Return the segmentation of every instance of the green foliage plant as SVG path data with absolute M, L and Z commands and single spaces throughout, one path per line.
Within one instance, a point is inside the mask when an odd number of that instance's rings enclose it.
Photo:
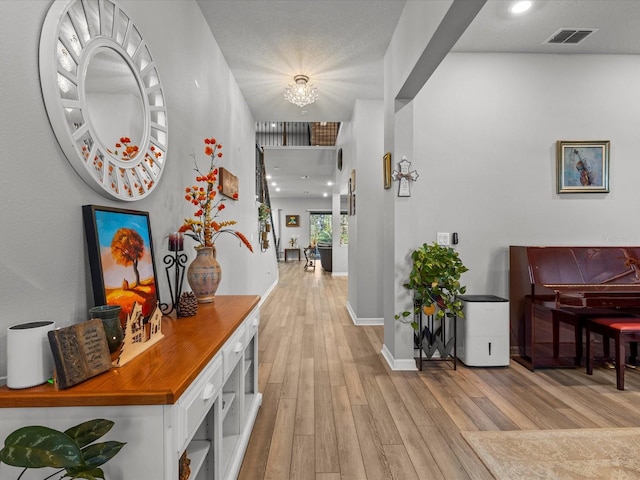
M 431 244 L 424 244 L 413 252 L 411 256 L 413 263 L 408 282 L 404 283 L 404 287 L 413 291 L 414 307 L 413 311 L 405 311 L 395 315 L 395 320 L 409 322 L 412 317 L 411 326 L 417 331 L 418 326 L 414 316 L 419 313 L 422 307 L 431 307 L 434 303 L 438 305 L 435 315 L 439 319 L 449 316 L 463 317 L 462 302 L 457 296 L 465 293 L 466 287 L 460 284 L 460 276 L 469 269 L 461 261 L 457 251 L 450 247 L 440 245 L 435 242 Z
M 258 207 L 258 217 L 259 221 L 264 222 L 265 222 L 269 221 L 270 217 L 270 209 L 268 205 L 263 203 L 260 203 Z
M 103 470 L 99 467 L 115 456 L 126 443 L 112 441 L 93 443 L 113 428 L 114 422 L 103 419 L 94 419 L 70 428 L 64 432 L 41 426 L 30 426 L 19 428 L 7 436 L 4 446 L 0 451 L 0 461 L 8 465 L 25 468 L 15 480 L 20 480 L 27 470 L 47 467 L 61 469 L 56 472 L 44 478 L 46 480 L 61 474 L 58 478 L 81 479 L 90 480 L 105 479 Z

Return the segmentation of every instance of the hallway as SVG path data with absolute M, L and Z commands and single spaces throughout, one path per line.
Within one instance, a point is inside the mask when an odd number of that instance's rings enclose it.
M 467 368 L 459 362 L 455 372 L 450 362 L 426 363 L 423 372 L 392 372 L 381 355 L 383 327 L 354 327 L 346 309 L 347 277 L 333 277 L 318 266 L 315 271 L 303 271 L 303 261 L 279 263 L 280 282 L 261 307 L 259 385 L 263 400 L 246 453 L 239 478 L 245 480 L 272 479 L 346 480 L 373 479 L 492 479 L 491 475 L 462 437 L 461 431 L 490 430 L 528 430 L 629 427 L 640 426 L 640 374 L 636 371 L 627 372 L 627 390 L 619 393 L 615 388 L 615 373 L 611 370 L 597 368 L 591 378 L 581 369 L 539 370 L 533 373 L 513 361 L 509 368 Z

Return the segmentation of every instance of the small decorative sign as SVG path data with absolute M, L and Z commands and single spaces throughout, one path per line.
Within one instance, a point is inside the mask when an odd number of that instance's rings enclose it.
M 156 306 L 148 322 L 148 331 L 144 324 L 144 318 L 142 314 L 142 306 L 135 304 L 132 311 L 127 320 L 126 324 L 123 344 L 117 360 L 113 362 L 113 366 L 119 367 L 125 364 L 143 352 L 163 338 L 161 330 L 161 323 L 162 315 L 160 309 Z
M 410 186 L 410 182 L 416 181 L 419 176 L 416 170 L 410 171 L 410 167 L 411 163 L 403 156 L 398 165 L 399 167 L 399 171 L 394 170 L 393 175 L 393 180 L 399 180 L 399 184 L 398 197 L 411 197 Z
M 103 324 L 100 319 L 94 319 L 71 326 L 49 331 L 48 337 L 55 365 L 55 379 L 59 389 L 65 389 L 106 371 L 111 368 L 111 359 Z
M 238 178 L 234 175 L 224 168 L 220 167 L 220 179 L 221 193 L 226 196 L 235 200 L 238 200 Z

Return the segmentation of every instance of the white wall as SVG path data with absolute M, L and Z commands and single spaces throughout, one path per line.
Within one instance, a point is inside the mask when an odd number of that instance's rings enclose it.
M 457 250 L 469 271 L 461 277 L 469 293 L 508 295 L 508 246 L 520 244 L 537 245 L 637 245 L 640 241 L 640 228 L 634 219 L 637 211 L 640 168 L 636 146 L 640 124 L 640 93 L 634 80 L 640 78 L 640 60 L 638 56 L 466 54 L 450 54 L 414 100 L 414 136 L 415 166 L 421 175 L 413 190 L 411 205 L 416 214 L 416 230 L 405 232 L 413 237 L 415 245 L 435 240 L 436 232 L 458 232 L 460 240 Z M 556 144 L 557 140 L 611 140 L 610 194 L 556 194 Z
M 291 248 L 289 242 L 293 236 L 296 238 L 298 247 L 303 248 L 309 245 L 309 212 L 318 210 L 327 211 L 332 211 L 332 201 L 331 197 L 314 199 L 306 198 L 271 198 L 271 206 L 274 213 L 274 221 L 277 231 L 281 231 L 281 238 L 280 249 L 283 253 L 284 248 Z M 300 219 L 300 227 L 288 227 L 284 225 L 284 216 L 288 215 L 299 215 Z M 283 217 L 279 219 L 278 210 L 282 210 Z
M 350 157 L 346 171 L 350 173 L 354 168 L 356 172 L 356 214 L 350 218 L 348 264 L 349 277 L 348 282 L 348 301 L 350 312 L 356 324 L 382 324 L 383 310 L 382 281 L 383 277 L 381 260 L 384 224 L 382 222 L 383 180 L 383 101 L 357 100 L 351 122 L 345 129 L 342 141 L 350 145 Z
M 95 204 L 149 211 L 162 299 L 169 299 L 162 259 L 167 252 L 164 237 L 177 228 L 184 217 L 192 215 L 192 207 L 183 198 L 184 187 L 194 181 L 190 154 L 194 152 L 203 160 L 202 143 L 203 137 L 214 136 L 225 146 L 222 164 L 240 178 L 240 201 L 228 203 L 224 218 L 238 220 L 238 229 L 247 235 L 257 250 L 257 209 L 254 202 L 254 120 L 196 3 L 191 1 L 172 2 L 121 0 L 121 4 L 140 29 L 157 63 L 168 105 L 169 147 L 165 172 L 153 193 L 141 201 L 122 203 L 101 196 L 83 182 L 64 156 L 49 124 L 41 94 L 38 71 L 38 49 L 40 32 L 50 1 L 2 0 L 0 4 L 0 50 L 3 61 L 2 76 L 3 99 L 0 120 L 0 143 L 3 147 L 2 164 L 3 173 L 0 177 L 0 250 L 0 303 L 3 308 L 0 317 L 0 376 L 6 372 L 6 327 L 17 323 L 53 319 L 61 326 L 87 320 L 87 310 L 93 303 L 81 213 L 82 204 Z M 263 294 L 274 281 L 277 272 L 276 257 L 250 253 L 230 236 L 217 243 L 218 257 L 224 272 L 219 294 Z M 167 34 L 166 25 L 171 25 L 171 35 Z

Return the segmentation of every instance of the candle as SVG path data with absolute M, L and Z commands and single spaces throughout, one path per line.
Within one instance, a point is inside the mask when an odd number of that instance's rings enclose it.
M 182 232 L 177 232 L 169 234 L 169 251 L 183 251 L 183 244 L 184 240 Z

